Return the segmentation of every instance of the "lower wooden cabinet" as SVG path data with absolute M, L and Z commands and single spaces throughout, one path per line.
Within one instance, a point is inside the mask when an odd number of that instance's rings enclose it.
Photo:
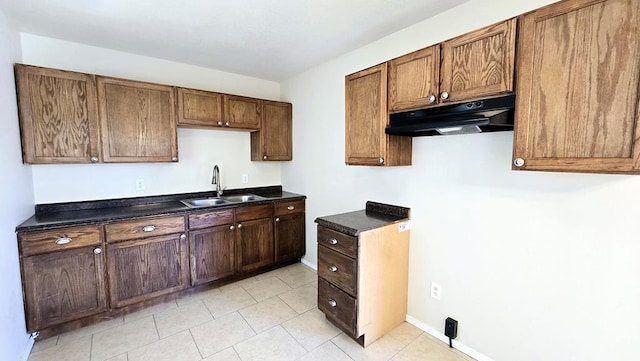
M 305 253 L 305 200 L 296 200 L 294 201 L 286 201 L 276 202 L 275 206 L 274 231 L 274 241 L 276 262 L 279 263 L 302 258 Z
M 76 227 L 47 231 L 18 234 L 21 257 L 24 297 L 26 315 L 27 331 L 31 332 L 102 312 L 107 309 L 106 297 L 104 255 L 101 246 L 102 241 L 100 228 L 96 226 Z
M 274 263 L 273 229 L 272 218 L 262 218 L 259 219 L 241 222 L 237 223 L 237 252 L 238 272 L 248 272 Z
M 206 283 L 220 279 L 228 276 L 232 276 L 235 272 L 235 234 L 233 225 L 224 225 L 220 226 L 207 228 L 190 231 L 190 253 L 191 285 L 197 285 Z

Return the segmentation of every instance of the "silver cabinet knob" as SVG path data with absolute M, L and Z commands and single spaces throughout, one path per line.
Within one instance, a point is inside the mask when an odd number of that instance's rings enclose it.
M 227 121 L 225 124 L 225 126 L 229 127 L 230 125 L 231 124 Z
M 180 240 L 185 240 L 187 238 L 185 234 L 181 234 L 180 236 Z
M 384 158 L 382 157 L 381 156 L 378 160 L 378 164 L 384 164 Z
M 332 272 L 337 272 L 338 269 L 337 266 L 333 265 L 329 267 L 329 270 Z
M 238 224 L 237 227 L 238 229 L 242 228 L 242 224 Z
M 58 238 L 55 242 L 55 244 L 60 245 L 64 245 L 70 243 L 72 240 L 72 238 L 66 237 L 60 237 L 62 238 Z
M 222 121 L 218 121 L 217 124 L 218 126 L 222 126 L 223 124 L 223 122 Z
M 449 96 L 448 92 L 442 92 L 441 95 L 441 99 L 445 100 L 449 98 Z
M 231 230 L 234 230 L 235 228 L 236 227 L 232 225 L 228 228 Z
M 151 232 L 155 230 L 156 230 L 156 226 L 152 225 L 147 225 L 149 226 L 144 226 L 142 229 L 143 232 Z
M 337 306 L 337 302 L 334 300 L 330 299 L 329 301 L 328 299 L 328 302 L 331 307 L 335 307 Z
M 336 245 L 338 242 L 338 240 L 334 238 L 333 238 L 329 240 L 329 244 L 334 245 Z
M 292 206 L 288 206 L 287 209 L 290 210 L 290 211 L 295 209 L 295 207 L 291 205 Z
M 514 162 L 513 162 L 516 167 L 520 167 L 524 166 L 525 162 L 523 158 L 518 158 L 514 159 Z
M 274 219 L 276 220 L 274 221 L 279 222 L 280 220 L 280 218 L 278 217 Z
M 436 97 L 436 96 L 432 94 L 427 98 L 428 100 L 428 104 L 431 104 L 435 102 L 437 98 Z
M 171 161 L 172 159 L 172 162 L 177 162 L 178 160 L 178 158 L 176 157 L 172 157 Z
M 97 163 L 99 161 L 98 157 L 93 156 L 93 157 L 90 158 L 90 161 L 93 163 Z
M 93 253 L 97 255 L 102 253 L 102 249 L 99 247 L 98 247 L 94 249 L 93 252 Z
M 263 158 L 263 160 L 267 160 L 268 156 L 267 158 L 267 155 L 264 155 Z

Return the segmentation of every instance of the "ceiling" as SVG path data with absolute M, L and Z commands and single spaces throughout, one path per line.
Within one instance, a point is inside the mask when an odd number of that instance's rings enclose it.
M 206 67 L 270 80 L 281 81 L 321 63 L 456 6 L 468 0 L 238 0 L 230 1 L 208 0 L 0 0 L 0 7 L 18 31 Z

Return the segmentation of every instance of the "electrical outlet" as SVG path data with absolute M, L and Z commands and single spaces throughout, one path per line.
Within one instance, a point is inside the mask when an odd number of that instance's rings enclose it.
M 431 285 L 431 297 L 437 300 L 441 300 L 442 289 L 441 285 L 435 282 L 432 282 Z
M 249 178 L 248 174 L 243 174 L 242 177 L 242 182 L 243 184 L 247 184 L 249 182 Z
M 136 190 L 144 190 L 145 188 L 145 184 L 144 179 L 136 179 L 135 182 L 135 186 Z

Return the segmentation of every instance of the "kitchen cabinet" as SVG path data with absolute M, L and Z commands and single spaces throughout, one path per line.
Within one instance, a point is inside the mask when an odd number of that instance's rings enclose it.
M 189 228 L 191 285 L 199 285 L 234 275 L 236 266 L 235 243 L 234 209 L 219 211 L 212 211 L 189 215 Z
M 184 233 L 185 229 L 184 216 L 167 216 L 116 222 L 105 225 L 105 231 L 107 243 L 107 264 L 109 283 L 110 304 L 112 308 L 121 307 L 184 289 L 188 286 L 188 257 L 187 238 Z
M 411 165 L 412 137 L 391 136 L 384 133 L 388 122 L 387 99 L 387 64 L 385 63 L 345 76 L 345 93 L 346 97 L 345 110 L 345 164 L 350 165 L 369 165 L 388 166 Z
M 513 80 L 515 57 L 516 18 L 474 31 L 444 42 L 389 61 L 389 89 L 388 96 L 390 112 L 406 111 L 446 102 L 454 102 L 495 95 L 513 91 Z
M 236 236 L 237 270 L 240 274 L 273 264 L 274 260 L 273 218 L 274 214 L 273 203 L 268 204 L 236 208 L 236 224 L 235 228 Z
M 104 312 L 107 308 L 106 297 L 104 257 L 102 250 L 102 235 L 100 226 L 81 226 L 42 231 L 19 233 L 18 239 L 21 256 L 21 264 L 27 331 L 32 332 L 76 319 Z
M 289 103 L 270 101 L 263 101 L 263 116 L 260 131 L 251 133 L 251 161 L 286 161 L 292 159 L 292 105 Z
M 96 89 L 94 75 L 16 64 L 15 71 L 23 156 L 24 163 L 33 164 L 77 163 L 95 163 L 101 161 Z
M 553 4 L 522 16 L 518 47 L 516 122 L 514 136 L 513 169 L 531 170 L 605 173 L 640 173 L 640 144 L 638 138 L 640 133 L 638 95 L 640 79 L 640 2 L 621 0 L 589 1 L 584 0 L 570 0 Z
M 224 121 L 225 127 L 250 130 L 259 130 L 262 117 L 263 105 L 263 101 L 259 99 L 225 94 L 223 102 L 224 106 Z
M 177 147 L 177 137 L 174 89 L 169 86 L 112 78 L 97 77 L 97 83 L 103 154 L 104 162 L 173 162 L 178 161 Z
M 275 247 L 275 261 L 279 263 L 302 258 L 305 253 L 305 200 L 295 200 L 293 201 L 281 201 L 275 203 L 274 233 Z
M 223 94 L 212 92 L 191 89 L 177 88 L 177 102 L 178 106 L 177 115 L 177 125 L 209 127 L 217 127 L 224 126 L 223 119 Z
M 406 219 L 397 216 L 397 221 L 387 221 L 395 216 L 386 216 L 377 220 L 375 213 L 363 211 L 318 218 L 317 236 L 318 266 L 318 308 L 325 314 L 326 318 L 363 346 L 367 346 L 403 322 L 406 318 L 408 286 L 409 231 L 402 225 Z M 358 228 L 367 224 L 375 226 Z

